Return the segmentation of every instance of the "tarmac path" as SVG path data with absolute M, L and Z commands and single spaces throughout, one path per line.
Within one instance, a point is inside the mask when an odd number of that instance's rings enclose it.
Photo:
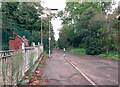
M 64 59 L 63 54 L 59 54 L 59 52 L 55 50 L 54 50 L 52 55 L 51 55 L 50 59 L 47 60 L 47 65 L 45 69 L 44 76 L 45 74 L 45 78 L 47 78 L 49 80 L 48 85 L 90 85 L 90 84 L 77 70 L 72 67 L 74 66 L 72 66 Z
M 66 52 L 66 58 L 69 58 L 74 65 L 79 69 L 94 82 L 98 85 L 118 85 L 118 61 L 106 58 L 100 58 L 93 56 L 79 54 L 69 53 L 71 52 Z M 44 73 L 45 77 L 49 79 L 48 85 L 91 85 L 82 75 L 78 73 L 78 71 L 70 64 L 65 60 L 63 56 L 64 52 L 61 50 L 53 50 L 53 52 L 50 59 L 48 60 L 47 61 L 47 65 Z

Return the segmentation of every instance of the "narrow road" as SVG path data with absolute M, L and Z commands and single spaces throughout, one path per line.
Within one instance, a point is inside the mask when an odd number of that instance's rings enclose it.
M 110 59 L 104 58 L 98 58 L 93 56 L 83 55 L 66 52 L 66 58 L 69 58 L 73 64 L 75 64 L 77 68 L 78 68 L 87 76 L 98 85 L 118 85 L 118 61 Z M 54 85 L 90 85 L 90 83 L 81 76 L 83 75 L 78 74 L 78 73 L 63 57 L 63 51 L 61 50 L 54 50 L 52 56 L 51 54 L 51 58 L 47 61 L 47 66 L 45 70 L 45 74 L 46 78 L 50 79 L 50 82 L 47 84 Z
M 90 85 L 90 84 L 79 72 L 75 69 L 64 59 L 63 54 L 58 51 L 54 50 L 52 56 L 51 54 L 51 58 L 48 60 L 47 61 L 47 65 L 45 69 L 44 74 L 45 78 L 47 78 L 49 80 L 48 85 Z
M 116 60 L 105 58 L 101 58 L 93 56 L 79 54 L 69 53 L 71 52 L 66 52 L 66 58 L 69 58 L 76 66 L 78 68 L 92 80 L 98 85 L 118 85 L 118 61 Z M 63 51 L 61 50 L 56 51 L 59 52 L 60 55 L 64 54 L 63 53 Z

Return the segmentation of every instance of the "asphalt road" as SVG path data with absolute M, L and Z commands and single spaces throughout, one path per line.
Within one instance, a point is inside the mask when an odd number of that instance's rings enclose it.
M 116 60 L 111 59 L 107 58 L 102 58 L 93 56 L 78 54 L 67 52 L 66 53 L 66 57 L 70 59 L 77 67 L 91 79 L 98 85 L 118 85 L 118 61 Z M 63 52 L 63 51 L 60 50 L 60 52 L 58 49 L 58 51 L 62 56 Z
M 118 85 L 118 61 L 110 59 L 104 58 L 100 58 L 92 56 L 76 54 L 72 53 L 66 52 L 66 57 L 70 59 L 76 66 L 77 67 L 86 75 L 93 81 L 98 85 Z M 47 61 L 47 66 L 45 70 L 45 76 L 51 81 L 47 84 L 54 85 L 90 85 L 90 83 L 89 83 L 79 74 L 78 73 L 63 57 L 64 52 L 61 50 L 54 50 L 52 56 L 51 54 L 51 58 Z
M 44 75 L 46 79 L 47 78 L 49 81 L 47 85 L 90 85 L 90 84 L 77 70 L 72 67 L 74 66 L 72 66 L 64 59 L 63 54 L 58 51 L 54 50 L 52 55 L 51 55 L 50 59 L 47 60 L 47 65 L 44 71 Z

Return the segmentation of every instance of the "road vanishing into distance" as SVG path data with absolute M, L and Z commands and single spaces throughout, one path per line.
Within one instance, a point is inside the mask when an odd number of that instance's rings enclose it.
M 49 79 L 48 85 L 91 85 L 90 81 L 87 79 L 88 78 L 93 82 L 97 85 L 118 85 L 118 61 L 116 60 L 111 59 L 107 58 L 101 58 L 93 56 L 80 54 L 76 54 L 68 52 L 66 52 L 66 58 L 67 58 L 83 73 L 87 78 L 84 77 L 81 73 L 76 70 L 69 62 L 65 60 L 64 55 L 63 57 L 64 53 L 63 50 L 53 50 L 53 52 L 51 56 L 47 61 L 47 65 L 44 72 L 45 77 Z

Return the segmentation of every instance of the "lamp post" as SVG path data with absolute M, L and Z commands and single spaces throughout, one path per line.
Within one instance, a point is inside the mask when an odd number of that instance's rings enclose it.
M 41 45 L 43 45 L 43 41 L 42 34 L 42 15 L 41 17 Z
M 51 41 L 50 34 L 50 14 L 49 17 L 49 59 L 50 57 L 50 39 Z M 48 11 L 57 11 L 59 9 L 51 9 Z
M 43 41 L 42 32 L 42 16 L 39 12 L 36 13 L 39 15 L 41 15 L 41 16 L 38 17 L 41 18 L 41 45 L 43 45 Z

